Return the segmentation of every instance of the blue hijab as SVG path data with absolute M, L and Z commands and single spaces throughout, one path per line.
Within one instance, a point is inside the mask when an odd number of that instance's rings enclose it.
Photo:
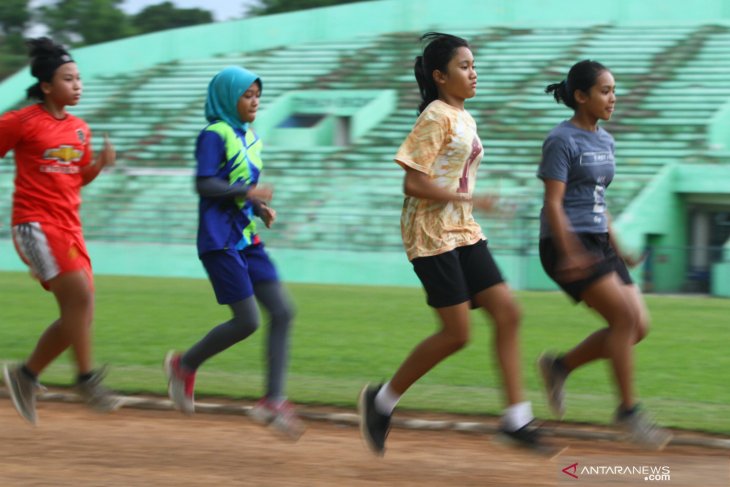
M 257 80 L 262 89 L 262 82 L 257 75 L 243 68 L 230 65 L 213 77 L 209 84 L 205 107 L 205 116 L 210 123 L 221 119 L 233 127 L 247 131 L 249 124 L 242 122 L 238 114 L 237 105 L 239 99 L 242 95 Z

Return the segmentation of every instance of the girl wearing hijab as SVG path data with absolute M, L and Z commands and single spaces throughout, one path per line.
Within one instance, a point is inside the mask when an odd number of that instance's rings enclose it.
M 256 299 L 264 306 L 270 318 L 267 355 L 268 369 L 266 395 L 250 410 L 251 417 L 296 440 L 303 431 L 303 425 L 283 393 L 287 366 L 289 334 L 293 311 L 276 271 L 256 230 L 255 215 L 269 228 L 276 219 L 276 211 L 268 205 L 274 191 L 269 187 L 257 186 L 263 164 L 260 156 L 262 141 L 249 126 L 256 116 L 262 91 L 262 82 L 258 76 L 242 67 L 229 66 L 214 76 L 209 85 L 204 114 L 209 123 L 198 135 L 195 154 L 197 162 L 196 189 L 200 197 L 197 244 L 198 254 L 208 275 L 218 302 L 230 306 L 232 318 L 216 327 L 184 353 L 169 352 L 165 360 L 169 395 L 176 408 L 187 414 L 194 413 L 194 384 L 196 371 L 206 360 L 250 336 L 259 327 L 259 314 Z
M 22 418 L 36 425 L 36 395 L 40 387 L 38 376 L 67 349 L 71 348 L 77 369 L 76 390 L 90 407 L 99 411 L 112 411 L 121 405 L 120 399 L 103 386 L 104 368 L 93 370 L 92 347 L 92 327 L 94 308 L 94 287 L 91 263 L 86 249 L 79 212 L 81 187 L 93 181 L 102 169 L 115 163 L 115 149 L 105 136 L 102 149 L 95 157 L 92 153 L 91 132 L 85 121 L 67 112 L 65 107 L 77 105 L 82 93 L 82 83 L 77 65 L 65 49 L 48 38 L 30 39 L 31 73 L 38 81 L 27 89 L 27 97 L 39 102 L 0 116 L 0 158 L 13 149 L 16 166 L 15 189 L 13 194 L 12 233 L 16 251 L 45 289 L 53 293 L 59 308 L 59 315 L 42 334 L 30 356 L 21 364 L 4 367 L 4 379 L 14 405 Z

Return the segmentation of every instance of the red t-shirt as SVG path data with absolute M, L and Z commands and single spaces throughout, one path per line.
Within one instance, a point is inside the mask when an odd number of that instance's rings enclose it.
M 90 129 L 83 120 L 70 114 L 61 120 L 56 119 L 38 104 L 15 111 L 8 112 L 0 117 L 0 158 L 10 150 L 14 150 L 16 165 L 15 190 L 13 197 L 12 225 L 30 222 L 50 223 L 71 230 L 81 229 L 79 210 L 81 201 L 80 192 L 82 181 L 81 169 L 91 161 Z

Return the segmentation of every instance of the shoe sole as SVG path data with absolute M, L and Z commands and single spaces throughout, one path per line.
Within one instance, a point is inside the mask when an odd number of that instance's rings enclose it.
M 668 434 L 666 440 L 656 447 L 655 448 L 656 451 L 661 451 L 665 449 L 672 440 L 674 436 L 672 433 Z
M 384 450 L 379 449 L 370 435 L 368 431 L 366 417 L 366 399 L 367 391 L 371 384 L 367 384 L 362 389 L 358 398 L 358 413 L 360 421 L 359 422 L 361 436 L 364 440 L 368 449 L 377 456 L 382 457 L 384 456 Z
M 565 412 L 555 407 L 551 399 L 551 391 L 549 385 L 549 372 L 545 370 L 541 363 L 546 354 L 541 354 L 536 363 L 539 372 L 543 380 L 543 384 L 544 388 L 547 398 L 548 405 L 550 409 L 553 414 L 558 420 L 562 420 L 564 416 Z
M 535 447 L 526 445 L 515 440 L 506 435 L 499 433 L 497 433 L 494 438 L 495 443 L 503 447 L 507 447 L 514 450 L 518 450 L 522 451 L 550 459 L 556 458 L 569 449 L 569 446 L 540 445 Z
M 166 355 L 164 360 L 163 365 L 168 383 L 168 395 L 175 409 L 187 415 L 194 415 L 194 403 L 191 410 L 189 411 L 179 407 L 173 398 L 171 382 L 170 378 L 172 377 L 173 372 L 171 363 L 175 355 L 175 350 L 170 350 Z
M 296 442 L 303 434 L 306 428 L 300 420 L 301 427 L 297 428 L 292 428 L 282 425 L 275 418 L 268 424 L 268 428 L 278 436 L 283 438 L 287 440 Z
M 303 424 L 301 428 L 288 428 L 277 421 L 276 415 L 265 412 L 257 412 L 252 408 L 247 414 L 255 423 L 269 429 L 279 437 L 289 440 L 296 441 L 302 436 L 306 428 Z
M 7 388 L 12 402 L 16 410 L 20 417 L 32 425 L 36 426 L 37 422 L 37 418 L 33 419 L 27 417 L 21 413 L 22 408 L 17 397 L 17 392 L 13 386 L 13 382 L 10 377 L 10 373 L 7 364 L 3 369 L 3 374 L 5 383 Z
M 620 439 L 627 443 L 635 445 L 639 447 L 648 451 L 661 451 L 665 449 L 675 436 L 671 433 L 668 433 L 666 439 L 662 442 L 655 445 L 639 441 L 633 439 L 631 433 L 624 428 L 619 425 L 614 424 L 614 427 L 619 431 Z
M 267 426 L 271 424 L 274 419 L 274 415 L 270 413 L 266 412 L 259 412 L 253 408 L 248 412 L 248 416 L 255 422 L 260 425 Z

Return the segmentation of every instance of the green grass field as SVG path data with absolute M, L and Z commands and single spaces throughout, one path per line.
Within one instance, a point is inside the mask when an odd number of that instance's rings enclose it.
M 354 286 L 288 285 L 299 310 L 294 328 L 289 390 L 290 398 L 297 402 L 352 406 L 364 382 L 387 380 L 407 353 L 436 327 L 434 315 L 425 304 L 421 289 Z M 643 402 L 663 425 L 730 434 L 730 319 L 730 300 L 701 297 L 646 296 L 652 316 L 652 332 L 637 348 L 637 387 Z M 112 366 L 108 384 L 123 392 L 165 394 L 166 386 L 161 366 L 164 353 L 170 348 L 185 349 L 216 324 L 229 318 L 227 308 L 217 305 L 209 284 L 206 280 L 114 277 L 100 276 L 96 278 L 97 304 L 95 327 L 95 354 L 97 361 Z M 473 340 L 466 349 L 442 363 L 404 395 L 401 408 L 477 414 L 498 414 L 502 406 L 502 396 L 491 346 L 490 326 L 482 313 L 473 312 Z M 549 418 L 534 362 L 543 349 L 565 349 L 599 327 L 601 322 L 582 306 L 574 306 L 560 293 L 518 292 L 517 297 L 525 313 L 522 334 L 525 385 L 538 417 Z M 27 356 L 44 327 L 58 314 L 52 297 L 24 273 L 0 273 L 0 361 L 15 361 Z M 263 329 L 250 338 L 206 363 L 198 373 L 197 396 L 216 395 L 255 399 L 262 394 Z M 608 423 L 616 404 L 606 362 L 579 369 L 568 382 L 568 421 Z M 62 358 L 41 377 L 46 385 L 68 385 L 74 372 L 69 357 Z

